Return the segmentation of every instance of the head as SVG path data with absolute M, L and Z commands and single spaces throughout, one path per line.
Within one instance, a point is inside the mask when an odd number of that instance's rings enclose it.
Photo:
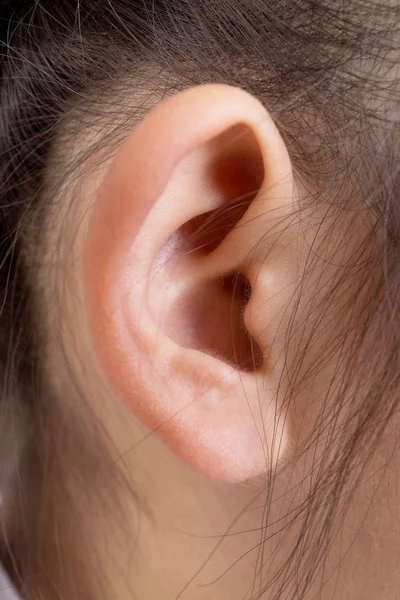
M 400 207 L 398 195 L 398 7 L 396 3 L 323 0 L 269 3 L 262 0 L 190 1 L 64 0 L 58 3 L 5 2 L 0 11 L 1 37 L 1 307 L 1 540 L 2 560 L 23 598 L 74 598 L 289 599 L 352 595 L 353 599 L 394 598 L 400 535 L 393 534 L 400 480 L 396 468 L 399 331 L 398 324 Z

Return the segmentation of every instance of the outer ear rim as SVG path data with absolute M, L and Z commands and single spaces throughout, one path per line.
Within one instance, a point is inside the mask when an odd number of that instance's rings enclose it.
M 125 382 L 125 388 L 110 386 L 120 396 L 124 396 L 131 388 L 131 378 L 123 374 L 131 368 L 125 350 L 132 345 L 132 333 L 125 325 L 124 308 L 114 282 L 123 276 L 126 262 L 130 254 L 132 245 L 154 203 L 164 190 L 169 176 L 187 153 L 236 124 L 243 124 L 252 130 L 260 146 L 265 167 L 265 178 L 270 182 L 271 172 L 268 166 L 272 160 L 277 166 L 273 179 L 277 181 L 287 176 L 290 160 L 285 146 L 275 125 L 262 105 L 245 91 L 222 85 L 206 85 L 184 91 L 160 104 L 139 124 L 120 150 L 102 184 L 98 199 L 90 216 L 85 247 L 83 271 L 85 304 L 90 335 L 100 369 L 103 373 L 112 371 L 116 377 Z M 225 481 L 241 481 L 257 474 L 266 468 L 265 447 L 260 443 L 261 454 L 256 471 L 252 473 L 249 465 L 239 475 L 237 465 L 234 471 L 227 466 L 211 467 L 211 458 L 206 464 L 186 450 L 185 459 L 208 476 Z M 141 410 L 133 410 L 148 427 L 153 425 L 151 417 L 146 419 Z M 180 126 L 178 130 L 170 112 L 172 108 L 179 112 Z M 193 124 L 194 111 L 207 116 L 199 119 Z M 155 145 L 151 131 L 156 132 L 159 143 Z M 171 149 L 168 155 L 161 155 L 166 146 Z M 189 125 L 193 127 L 189 139 L 186 134 Z M 118 209 L 109 198 L 118 199 Z M 132 196 L 140 198 L 140 202 L 132 202 Z M 126 181 L 135 183 L 134 190 Z M 272 144 L 269 136 L 278 141 Z M 110 357 L 110 347 L 115 349 Z M 227 105 L 227 93 L 230 101 Z
M 126 240 L 124 250 L 128 249 L 141 224 L 141 219 L 145 218 L 156 198 L 161 195 L 172 172 L 185 156 L 198 146 L 219 135 L 233 125 L 242 124 L 252 130 L 259 144 L 265 166 L 274 163 L 277 167 L 274 179 L 278 181 L 286 177 L 291 168 L 289 155 L 278 130 L 263 105 L 246 91 L 221 84 L 207 84 L 180 92 L 157 106 L 137 125 L 133 133 L 122 146 L 107 175 L 102 188 L 111 188 L 119 190 L 118 200 L 126 210 L 115 211 L 100 195 L 96 204 L 95 214 L 91 214 L 91 219 L 98 217 L 104 219 L 118 234 L 118 238 Z M 135 179 L 135 195 L 142 198 L 133 219 L 125 219 L 125 215 L 133 215 L 129 207 L 132 190 L 127 190 L 119 183 L 126 180 L 127 175 Z M 193 112 L 205 114 L 210 107 L 210 114 L 215 118 L 199 119 L 193 125 Z M 178 131 L 170 113 L 172 106 L 179 114 L 181 125 Z M 171 151 L 166 159 L 158 155 L 165 145 L 171 146 Z M 148 134 L 150 128 L 156 131 L 159 142 L 156 146 Z M 185 136 L 188 127 L 193 128 L 189 143 Z M 275 137 L 275 143 L 265 144 L 265 137 Z M 217 108 L 219 104 L 223 110 L 223 120 Z M 135 156 L 135 165 L 132 165 L 131 156 Z M 226 96 L 228 91 L 230 99 L 227 105 Z M 148 189 L 150 180 L 152 190 Z M 270 173 L 266 173 L 266 177 L 270 178 Z

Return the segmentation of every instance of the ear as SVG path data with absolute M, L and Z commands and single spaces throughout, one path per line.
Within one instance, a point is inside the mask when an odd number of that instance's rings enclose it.
M 83 277 L 87 323 L 99 368 L 110 389 L 135 415 L 185 461 L 211 478 L 231 482 L 242 481 L 274 467 L 286 452 L 288 441 L 288 425 L 279 405 L 277 390 L 283 366 L 284 331 L 278 329 L 294 275 L 276 224 L 293 211 L 293 180 L 290 160 L 283 139 L 261 103 L 241 89 L 220 85 L 205 85 L 186 90 L 158 105 L 136 126 L 114 159 L 102 185 L 91 215 L 85 244 Z

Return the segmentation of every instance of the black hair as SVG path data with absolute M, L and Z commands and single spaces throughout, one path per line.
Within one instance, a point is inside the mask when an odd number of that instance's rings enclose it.
M 19 589 L 29 597 L 52 597 L 52 587 L 42 582 L 61 566 L 46 563 L 41 547 L 40 530 L 50 454 L 53 470 L 57 468 L 54 413 L 49 411 L 40 352 L 40 321 L 37 310 L 38 293 L 31 265 L 40 267 L 41 222 L 56 200 L 46 187 L 52 152 L 66 126 L 72 133 L 82 124 L 110 131 L 113 123 L 112 103 L 119 97 L 114 113 L 143 113 L 152 93 L 161 98 L 187 86 L 208 82 L 221 82 L 243 87 L 260 99 L 272 114 L 288 146 L 297 178 L 309 192 L 309 207 L 333 221 L 343 211 L 365 211 L 374 215 L 374 226 L 365 231 L 352 265 L 347 265 L 318 306 L 309 307 L 310 313 L 335 311 L 342 316 L 343 328 L 304 377 L 311 377 L 329 358 L 333 348 L 343 347 L 339 386 L 324 400 L 322 412 L 308 445 L 342 436 L 339 452 L 324 456 L 323 466 L 315 465 L 315 481 L 305 503 L 298 507 L 296 518 L 301 521 L 298 540 L 278 576 L 264 583 L 272 598 L 303 598 L 320 568 L 337 525 L 337 519 L 390 418 L 396 410 L 399 394 L 400 219 L 399 186 L 399 92 L 397 72 L 400 6 L 395 2 L 376 0 L 178 0 L 3 0 L 0 9 L 0 66 L 1 88 L 0 113 L 0 336 L 1 342 L 0 483 L 5 493 L 6 541 L 2 558 Z M 141 102 L 123 104 L 123 86 L 142 89 Z M 292 365 L 291 387 L 304 385 L 295 378 L 305 357 L 299 355 Z M 293 319 L 288 336 L 288 347 L 301 337 Z M 346 280 L 354 285 L 351 300 L 341 301 Z M 312 342 L 318 331 L 303 324 L 302 333 Z M 78 597 L 91 597 L 75 581 Z M 353 401 L 351 407 L 343 400 L 351 388 Z M 269 536 L 267 510 L 262 531 Z M 104 109 L 101 99 L 114 98 Z M 75 165 L 64 165 L 64 171 L 73 172 Z M 63 431 L 70 429 L 63 415 Z M 47 516 L 60 522 L 57 512 Z M 31 578 L 40 571 L 39 584 Z M 314 247 L 315 256 L 323 249 Z

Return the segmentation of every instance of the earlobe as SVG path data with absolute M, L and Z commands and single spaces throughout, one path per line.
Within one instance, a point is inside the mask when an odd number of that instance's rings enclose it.
M 277 391 L 283 357 L 274 359 L 271 344 L 278 337 L 277 318 L 289 290 L 291 274 L 282 252 L 265 262 L 266 248 L 276 247 L 277 231 L 268 237 L 268 230 L 293 209 L 293 183 L 289 155 L 278 131 L 262 105 L 244 91 L 226 86 L 212 85 L 189 89 L 161 103 L 136 127 L 118 153 L 102 185 L 90 219 L 84 250 L 83 284 L 87 323 L 98 366 L 111 391 L 156 435 L 160 436 L 178 456 L 208 476 L 225 481 L 242 481 L 272 468 L 285 452 L 289 424 L 280 412 Z M 279 294 L 279 302 L 266 303 L 266 298 Z M 281 290 L 271 289 L 270 283 L 281 286 Z

